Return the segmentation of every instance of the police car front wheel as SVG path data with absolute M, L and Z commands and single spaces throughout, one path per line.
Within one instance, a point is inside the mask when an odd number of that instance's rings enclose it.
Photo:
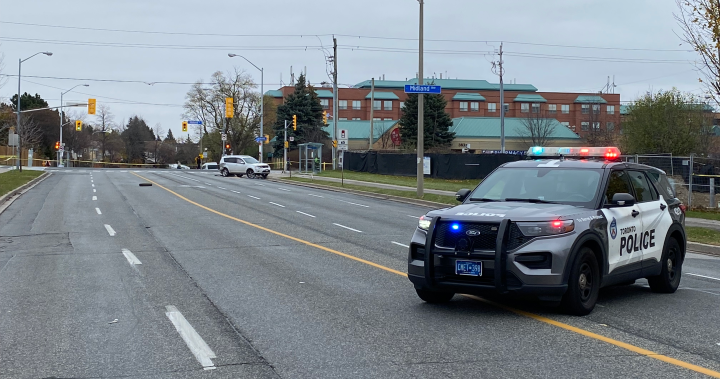
M 676 239 L 670 237 L 663 253 L 661 263 L 662 266 L 660 275 L 648 278 L 648 283 L 652 291 L 658 293 L 674 293 L 677 289 L 680 283 L 682 263 L 682 256 L 680 247 Z
M 430 303 L 443 303 L 448 302 L 456 295 L 452 292 L 445 292 L 435 291 L 424 289 L 416 289 L 417 295 L 424 301 Z
M 586 315 L 593 311 L 598 297 L 600 284 L 600 274 L 599 267 L 596 256 L 590 248 L 585 247 L 580 250 L 576 260 L 573 264 L 568 283 L 568 289 L 562 300 L 562 305 L 566 312 L 575 315 Z

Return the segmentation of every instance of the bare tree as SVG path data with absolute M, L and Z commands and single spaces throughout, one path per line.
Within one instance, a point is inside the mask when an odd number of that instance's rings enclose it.
M 37 122 L 35 122 L 31 116 L 26 116 L 21 119 L 21 126 L 16 132 L 20 140 L 21 144 L 27 147 L 38 147 L 38 146 L 42 139 L 43 133 L 42 129 Z
M 153 129 L 153 131 L 155 135 L 155 137 L 152 143 L 153 145 L 153 159 L 154 163 L 158 163 L 158 150 L 160 146 L 161 146 L 163 142 L 161 137 L 164 132 L 160 123 L 156 123 L 156 124 Z
M 534 146 L 546 146 L 550 139 L 551 139 L 557 124 L 557 120 L 550 118 L 546 110 L 539 110 L 528 112 L 526 117 L 521 120 L 522 127 L 517 131 L 522 141 L 527 147 Z
M 714 100 L 716 104 L 720 104 L 720 0 L 676 0 L 679 10 L 675 17 L 683 32 L 681 38 L 693 48 L 700 56 L 700 61 L 695 64 L 706 79 L 699 79 L 705 85 L 707 92 Z
M 597 103 L 593 104 L 589 104 L 588 113 L 581 118 L 585 123 L 587 130 L 580 129 L 584 131 L 583 136 L 589 146 L 612 146 L 616 145 L 616 125 L 612 122 L 607 122 L 608 118 L 601 112 L 601 104 Z
M 97 125 L 97 132 L 99 132 L 99 139 L 101 146 L 101 160 L 105 161 L 104 160 L 107 147 L 108 139 L 109 138 L 108 134 L 115 129 L 114 116 L 111 112 L 108 106 L 104 104 L 100 104 L 97 112 L 95 116 Z

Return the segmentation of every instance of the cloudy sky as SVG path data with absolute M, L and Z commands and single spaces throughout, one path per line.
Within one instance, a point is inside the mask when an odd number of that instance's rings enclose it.
M 228 52 L 241 54 L 265 70 L 265 91 L 289 83 L 291 65 L 296 75 L 306 67 L 310 83 L 329 82 L 325 51 L 332 52 L 332 35 L 338 37 L 338 80 L 341 85 L 352 85 L 372 77 L 401 80 L 414 76 L 417 70 L 418 0 L 269 0 L 257 1 L 119 0 L 112 1 L 46 0 L 3 1 L 0 7 L 0 52 L 5 56 L 2 74 L 9 75 L 0 95 L 5 100 L 17 92 L 17 62 L 39 51 L 53 51 L 52 57 L 39 55 L 23 63 L 22 92 L 38 93 L 52 105 L 59 105 L 61 91 L 79 84 L 90 84 L 64 96 L 66 101 L 85 101 L 89 96 L 110 107 L 118 123 L 138 114 L 151 126 L 158 124 L 180 136 L 184 97 L 192 82 L 208 79 L 214 71 L 245 70 L 260 82 L 259 72 L 241 58 L 228 58 Z M 491 68 L 500 41 L 504 41 L 506 81 L 533 84 L 541 91 L 598 92 L 612 76 L 623 101 L 629 101 L 648 90 L 677 88 L 698 94 L 702 92 L 694 64 L 697 56 L 679 40 L 680 30 L 672 15 L 677 12 L 676 0 L 425 0 L 425 77 L 443 73 L 444 77 L 498 81 Z

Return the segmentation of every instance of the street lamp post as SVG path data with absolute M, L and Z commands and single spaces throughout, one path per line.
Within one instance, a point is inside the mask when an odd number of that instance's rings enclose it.
M 28 60 L 39 54 L 44 54 L 48 56 L 52 56 L 52 52 L 38 52 L 29 57 L 25 59 L 19 59 L 18 78 L 17 109 L 17 118 L 18 142 L 18 149 L 17 168 L 21 173 L 22 169 L 21 166 L 22 144 L 22 138 L 20 133 L 21 127 L 20 123 L 21 121 L 21 66 L 23 62 Z
M 227 55 L 230 57 L 240 57 L 244 59 L 253 66 L 261 72 L 261 118 L 260 133 L 260 137 L 264 137 L 263 131 L 264 123 L 264 72 L 263 68 L 258 67 L 246 58 L 244 56 L 230 53 Z M 259 145 L 260 159 L 259 160 L 262 164 L 263 160 L 263 145 L 265 141 Z
M 59 139 L 60 145 L 62 148 L 63 132 L 62 128 L 63 124 L 63 95 L 71 91 L 75 88 L 79 86 L 83 86 L 87 87 L 90 85 L 86 84 L 79 84 L 64 92 L 61 92 L 60 106 L 59 110 L 60 120 L 60 132 Z M 58 150 L 58 166 L 62 165 L 63 156 L 61 155 L 64 154 L 64 149 L 62 154 Z

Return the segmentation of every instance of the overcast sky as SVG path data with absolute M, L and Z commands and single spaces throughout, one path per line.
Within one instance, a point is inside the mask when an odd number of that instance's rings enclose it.
M 322 46 L 332 52 L 332 34 L 338 38 L 338 80 L 341 85 L 352 85 L 372 77 L 401 80 L 415 76 L 418 66 L 418 0 L 274 0 L 250 1 L 126 0 L 107 1 L 49 0 L 2 1 L 0 6 L 0 51 L 5 55 L 3 74 L 10 75 L 0 94 L 5 100 L 17 92 L 17 62 L 39 51 L 53 51 L 52 57 L 39 55 L 23 63 L 22 92 L 38 93 L 52 105 L 59 105 L 61 91 L 77 84 L 91 84 L 65 95 L 65 101 L 83 101 L 92 96 L 110 107 L 118 123 L 138 114 L 152 127 L 159 123 L 179 137 L 185 96 L 190 84 L 143 84 L 157 82 L 189 83 L 207 79 L 216 70 L 244 69 L 260 83 L 259 72 L 241 58 L 228 58 L 228 52 L 242 54 L 265 71 L 265 91 L 289 82 L 291 65 L 297 76 L 306 66 L 309 81 L 314 84 L 329 80 Z M 630 101 L 648 90 L 676 88 L 702 94 L 694 64 L 697 56 L 678 39 L 679 28 L 672 15 L 677 11 L 675 0 L 524 0 L 493 1 L 479 0 L 425 0 L 425 77 L 441 73 L 452 78 L 498 80 L 491 70 L 500 41 L 504 41 L 506 82 L 534 84 L 540 91 L 597 92 L 614 76 L 622 101 Z

